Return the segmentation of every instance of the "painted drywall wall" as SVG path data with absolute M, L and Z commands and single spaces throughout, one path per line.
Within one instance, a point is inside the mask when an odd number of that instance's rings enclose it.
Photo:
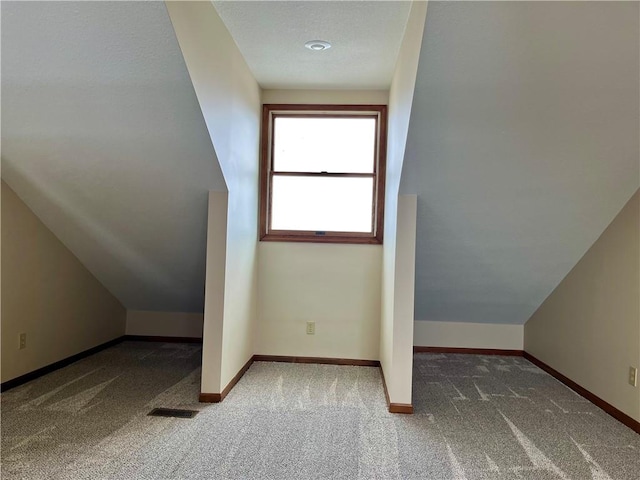
M 259 242 L 259 320 L 254 351 L 259 354 L 305 356 L 379 360 L 380 283 L 382 247 L 378 245 L 366 245 Z M 386 104 L 388 92 L 375 90 L 352 91 L 332 90 L 263 90 L 262 103 L 295 104 Z M 316 321 L 316 335 L 306 335 L 306 321 Z
M 413 335 L 413 293 L 406 292 L 407 288 L 413 291 L 413 272 L 405 270 L 398 271 L 397 255 L 411 255 L 415 252 L 401 252 L 398 236 L 411 235 L 411 231 L 401 232 L 398 222 L 399 215 L 406 215 L 410 212 L 400 212 L 398 202 L 398 194 L 410 117 L 419 56 L 427 10 L 427 2 L 414 2 L 411 9 L 404 37 L 399 54 L 389 96 L 388 142 L 384 232 L 385 240 L 383 247 L 381 291 L 380 358 L 391 403 L 411 403 L 411 374 L 412 364 L 411 357 L 407 358 L 407 352 L 412 352 L 413 341 L 408 339 Z M 409 302 L 410 318 L 396 318 L 396 302 Z
M 524 334 L 524 325 L 518 325 L 458 322 L 416 321 L 414 325 L 414 345 L 419 346 L 464 348 L 476 348 L 510 350 L 523 350 Z
M 629 366 L 640 368 L 640 193 L 637 191 L 599 238 L 526 323 L 524 329 L 524 346 L 526 351 L 633 418 L 640 421 L 640 387 L 633 387 L 627 382 Z
M 202 338 L 204 317 L 203 313 L 173 312 L 151 311 L 128 310 L 126 317 L 126 334 L 131 335 Z
M 4 183 L 4 181 L 0 180 L 0 369 L 2 364 L 2 353 L 3 349 L 2 342 L 2 280 L 1 269 L 2 261 L 1 256 L 2 246 L 2 237 L 1 233 L 2 229 L 2 186 Z M 1 172 L 2 162 L 0 158 L 0 179 L 1 177 Z M 0 370 L 0 381 L 2 381 L 2 374 Z
M 218 202 L 220 196 L 212 195 L 209 204 L 210 210 L 208 232 L 207 270 L 205 292 L 205 313 L 202 392 L 219 394 L 253 354 L 253 335 L 257 311 L 257 255 L 259 140 L 261 108 L 260 89 L 233 39 L 210 2 L 165 2 L 182 52 L 229 191 L 226 200 L 227 213 L 223 224 L 219 206 L 212 207 L 212 202 Z M 225 232 L 224 253 L 224 272 L 220 271 L 219 263 L 222 250 L 221 231 Z M 222 306 L 222 320 L 220 320 L 220 278 L 224 278 Z M 212 303 L 207 305 L 208 298 Z
M 224 317 L 223 334 L 222 387 L 225 387 L 253 355 L 254 338 L 258 312 L 258 275 L 257 228 L 258 222 L 257 171 L 256 169 L 255 181 L 234 189 L 229 193 L 227 227 L 227 245 L 225 273 Z M 252 150 L 252 159 L 257 165 L 258 135 L 259 124 L 256 120 L 254 131 L 248 133 L 244 147 Z M 252 147 L 250 138 L 254 140 Z
M 227 236 L 226 226 L 227 222 L 228 202 L 227 194 L 212 191 L 209 196 L 206 267 L 205 296 L 202 366 L 201 393 L 220 393 L 224 387 L 221 383 L 222 362 L 224 305 L 225 295 L 225 276 Z
M 6 183 L 2 181 L 1 250 L 3 296 L 1 310 L 2 347 L 1 382 L 7 381 L 121 336 L 125 333 L 126 310 L 114 296 L 100 283 L 36 216 Z M 19 336 L 22 332 L 27 334 L 26 349 L 19 349 Z
M 259 305 L 260 313 L 255 348 L 257 354 L 343 358 L 354 359 L 378 360 L 380 303 L 381 247 L 376 245 L 308 244 L 300 243 L 261 242 L 259 248 Z M 306 325 L 308 321 L 315 322 L 315 335 L 306 335 Z
M 392 363 L 391 376 L 387 380 L 387 386 L 389 397 L 391 403 L 412 404 L 412 389 L 414 302 L 417 207 L 417 195 L 398 195 L 396 246 L 396 256 L 394 264 L 395 273 L 394 286 Z
M 416 286 L 416 320 L 523 324 L 595 241 L 640 184 L 640 4 L 636 2 L 484 2 L 430 2 L 419 65 L 400 192 L 418 194 L 418 232 Z
M 387 105 L 389 98 L 389 90 L 283 90 L 275 90 L 265 89 L 262 93 L 262 103 L 267 104 L 335 104 L 356 105 L 360 104 Z

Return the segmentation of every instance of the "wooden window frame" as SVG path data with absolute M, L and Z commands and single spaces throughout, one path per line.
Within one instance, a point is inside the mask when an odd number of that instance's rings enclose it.
M 326 105 L 304 104 L 264 104 L 262 114 L 260 162 L 260 190 L 259 241 L 331 243 L 368 244 L 383 244 L 387 135 L 387 105 Z M 345 177 L 370 177 L 374 179 L 372 222 L 372 232 L 322 232 L 291 230 L 274 230 L 270 228 L 271 217 L 272 185 L 274 173 L 273 168 L 273 135 L 274 119 L 279 115 L 289 117 L 297 116 L 302 117 L 375 117 L 377 129 L 374 166 L 373 174 L 352 173 L 310 172 L 274 172 L 278 175 Z

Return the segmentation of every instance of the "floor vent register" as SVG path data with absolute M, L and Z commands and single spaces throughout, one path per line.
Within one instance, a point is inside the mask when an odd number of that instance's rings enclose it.
M 155 408 L 149 412 L 148 416 L 172 417 L 179 418 L 193 418 L 199 411 L 195 410 L 177 409 L 165 408 Z

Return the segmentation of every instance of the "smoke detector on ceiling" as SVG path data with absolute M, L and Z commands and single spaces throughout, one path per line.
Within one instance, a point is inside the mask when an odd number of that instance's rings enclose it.
M 329 49 L 331 45 L 329 42 L 320 40 L 313 40 L 305 43 L 305 47 L 311 50 L 316 51 L 321 51 Z

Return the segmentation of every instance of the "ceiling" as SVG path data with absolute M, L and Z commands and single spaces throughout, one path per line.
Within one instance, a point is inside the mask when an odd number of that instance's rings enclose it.
M 227 190 L 183 58 L 163 2 L 2 2 L 2 177 L 57 236 L 127 308 L 172 311 L 203 311 L 208 190 Z
M 213 1 L 214 5 L 231 34 L 261 87 L 269 89 L 389 89 L 411 4 L 409 1 Z M 333 44 L 330 49 L 320 52 L 314 52 L 304 47 L 304 43 L 311 40 L 325 40 Z
M 400 191 L 418 194 L 415 312 L 416 320 L 484 322 L 524 324 L 615 217 L 639 186 L 640 86 L 639 3 L 622 2 L 430 2 L 415 89 Z

